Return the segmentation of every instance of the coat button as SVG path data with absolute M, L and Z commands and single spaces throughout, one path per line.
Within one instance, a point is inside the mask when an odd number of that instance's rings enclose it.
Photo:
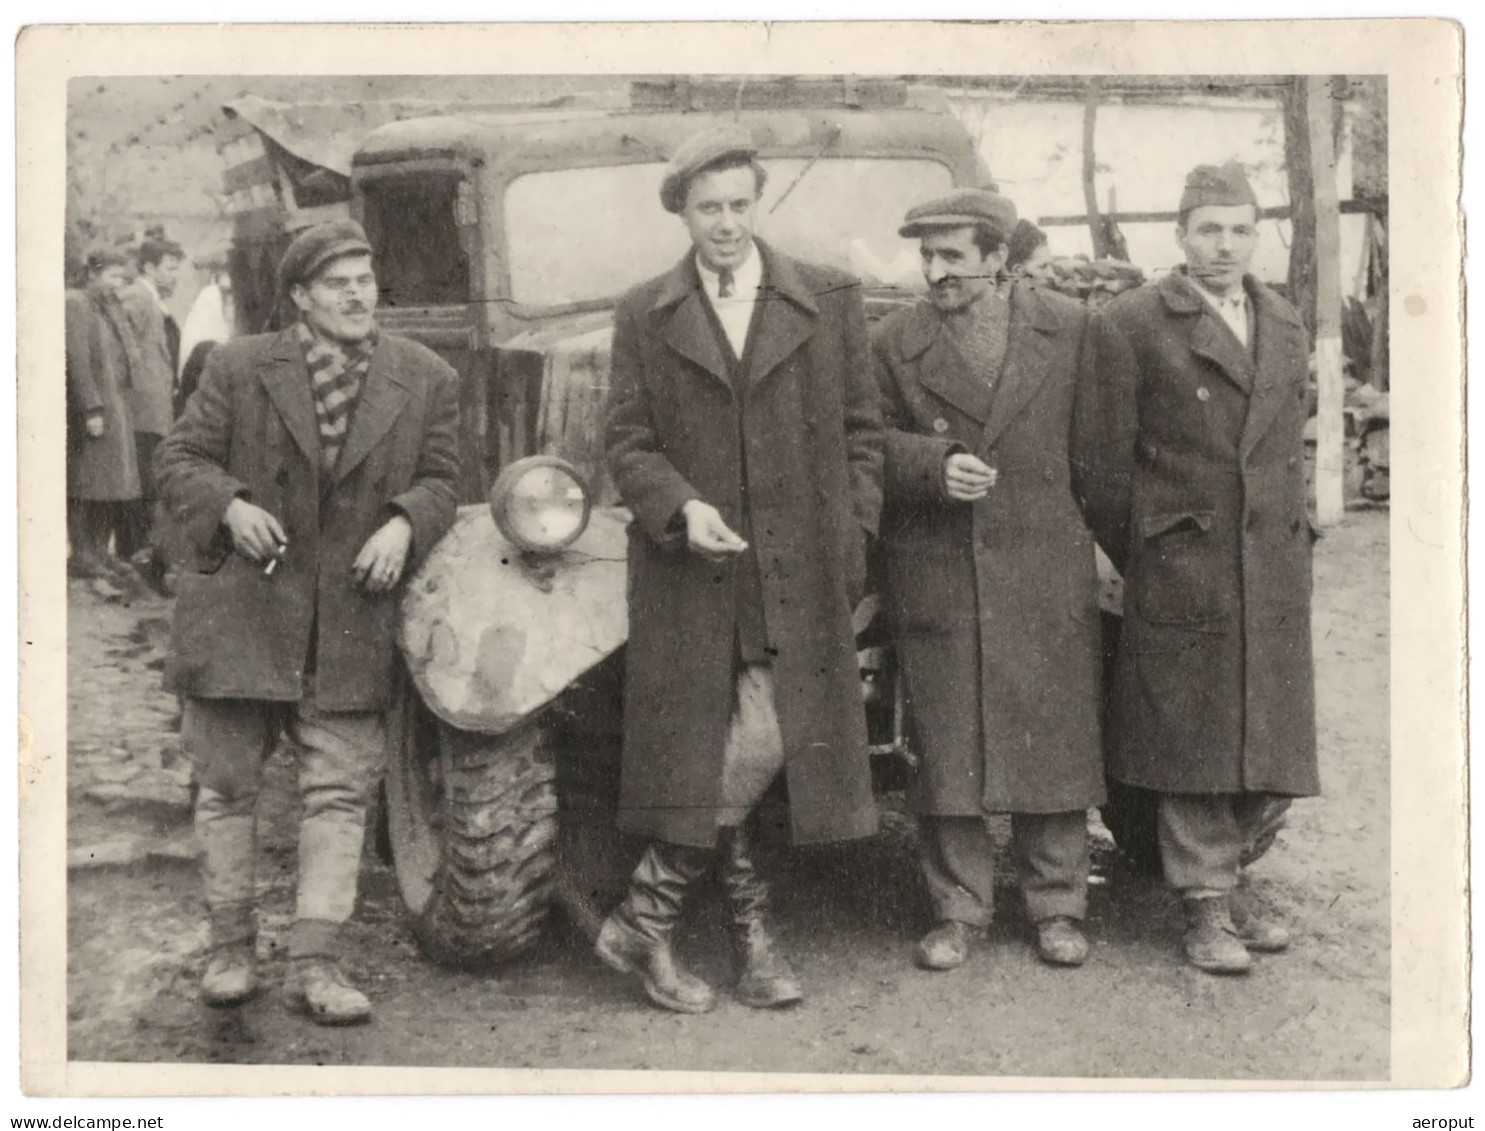
M 1297 467 L 1299 462 L 1298 457 L 1294 456 L 1288 457 L 1288 466 L 1291 468 Z
M 937 433 L 942 434 L 948 431 L 949 427 L 948 421 L 941 417 L 935 419 L 932 424 L 933 430 Z
M 275 481 L 278 486 L 282 488 L 289 486 L 289 475 L 287 469 L 280 467 L 275 476 Z
M 1205 402 L 1209 401 L 1211 396 L 1210 390 L 1205 385 L 1197 388 L 1196 395 L 1200 401 Z

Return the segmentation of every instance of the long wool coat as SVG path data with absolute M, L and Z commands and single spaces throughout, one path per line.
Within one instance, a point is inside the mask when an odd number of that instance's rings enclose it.
M 911 801 L 922 814 L 965 816 L 989 812 L 1063 812 L 1100 804 L 1105 796 L 1099 725 L 1100 641 L 1094 544 L 1079 504 L 1089 468 L 1082 457 L 1090 430 L 1080 393 L 1085 340 L 1097 331 L 1085 307 L 1022 283 L 1012 293 L 1010 335 L 1003 371 L 994 386 L 970 368 L 928 301 L 890 316 L 874 334 L 874 363 L 888 425 L 883 533 L 888 565 L 888 599 L 905 686 L 910 734 L 921 762 Z M 985 498 L 969 504 L 946 498 L 943 463 L 953 451 L 970 451 L 999 473 Z
M 140 482 L 133 426 L 122 387 L 128 376 L 129 359 L 125 344 L 126 322 L 118 300 L 96 289 L 67 291 L 65 305 L 65 344 L 68 416 L 67 497 L 87 501 L 127 501 L 140 497 Z M 87 415 L 101 411 L 105 430 L 101 437 L 89 437 L 84 429 Z
M 1246 348 L 1179 271 L 1114 301 L 1104 310 L 1119 345 L 1102 368 L 1109 466 L 1122 469 L 1103 480 L 1100 523 L 1125 578 L 1125 617 L 1108 714 L 1110 775 L 1129 784 L 1170 792 L 1267 792 L 1300 796 L 1318 793 L 1311 630 L 1311 551 L 1314 533 L 1307 519 L 1303 427 L 1306 419 L 1307 341 L 1299 316 L 1283 299 L 1251 278 L 1246 280 L 1253 350 Z
M 633 517 L 629 553 L 629 611 L 620 823 L 625 829 L 678 843 L 708 846 L 715 840 L 725 731 L 732 710 L 738 563 L 709 561 L 688 551 L 677 511 L 691 497 L 713 504 L 734 530 L 743 530 L 746 497 L 759 570 L 786 763 L 793 835 L 801 843 L 870 835 L 876 822 L 851 613 L 864 583 L 864 542 L 877 528 L 880 506 L 881 420 L 870 378 L 864 311 L 854 279 L 790 259 L 761 245 L 766 298 L 752 325 L 746 364 L 733 383 L 692 258 L 626 294 L 616 309 L 607 447 L 610 472 Z
M 142 281 L 137 280 L 121 294 L 121 305 L 135 341 L 138 370 L 127 395 L 135 431 L 163 435 L 168 432 L 173 421 L 173 399 L 175 373 L 164 315 L 155 296 Z
M 388 704 L 394 662 L 394 619 L 398 591 L 372 596 L 353 585 L 349 568 L 367 539 L 396 511 L 408 517 L 413 533 L 406 578 L 454 521 L 458 466 L 457 374 L 422 345 L 383 333 L 376 345 L 343 449 L 328 482 L 319 470 L 319 440 L 308 371 L 293 328 L 242 339 L 217 345 L 183 416 L 157 450 L 155 466 L 162 497 L 192 546 L 195 559 L 180 578 L 165 685 L 180 694 L 202 697 L 299 701 L 313 632 L 316 657 L 315 694 L 322 711 L 380 710 Z M 229 502 L 240 493 L 275 516 L 287 533 L 287 552 L 272 576 L 233 550 L 222 520 Z

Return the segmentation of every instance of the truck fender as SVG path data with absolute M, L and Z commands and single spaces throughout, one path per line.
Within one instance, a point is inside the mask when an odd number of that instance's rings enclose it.
M 499 533 L 487 506 L 460 507 L 455 523 L 410 581 L 398 611 L 397 642 L 414 685 L 431 712 L 458 730 L 501 734 L 551 703 L 579 677 L 622 647 L 627 639 L 627 513 L 619 508 L 596 508 L 583 535 L 566 550 L 549 554 L 524 554 Z

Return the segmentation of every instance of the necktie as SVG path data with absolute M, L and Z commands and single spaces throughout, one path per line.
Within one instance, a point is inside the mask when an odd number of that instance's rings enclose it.
M 735 275 L 730 269 L 723 269 L 718 274 L 718 298 L 731 298 L 735 288 Z

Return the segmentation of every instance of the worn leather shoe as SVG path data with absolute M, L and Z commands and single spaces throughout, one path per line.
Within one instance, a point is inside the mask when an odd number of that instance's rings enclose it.
M 1066 916 L 1055 916 L 1037 924 L 1037 953 L 1042 960 L 1050 965 L 1073 967 L 1080 966 L 1086 961 L 1089 951 L 1089 944 L 1076 921 Z
M 257 989 L 254 946 L 250 940 L 217 947 L 211 954 L 201 981 L 201 998 L 206 1005 L 218 1008 L 240 1005 L 252 997 Z
M 363 1023 L 370 1020 L 372 1012 L 370 1000 L 352 985 L 334 961 L 327 957 L 292 958 L 284 989 L 291 1008 L 308 1016 L 319 1025 L 339 1026 Z
M 924 969 L 941 971 L 957 968 L 966 960 L 974 930 L 970 925 L 956 921 L 945 921 L 938 924 L 919 940 L 915 949 L 915 964 Z
M 1191 964 L 1206 972 L 1218 974 L 1242 974 L 1250 969 L 1251 957 L 1232 921 L 1227 898 L 1218 896 L 1185 899 L 1184 908 L 1187 924 L 1184 940 L 1185 955 Z
M 710 986 L 678 965 L 668 938 L 652 942 L 622 922 L 616 912 L 604 922 L 595 945 L 595 954 L 609 967 L 620 973 L 638 977 L 649 1000 L 662 1007 L 676 1012 L 698 1014 L 710 1011 L 715 1006 L 715 996 Z
M 1290 932 L 1282 925 L 1265 920 L 1252 913 L 1239 900 L 1234 900 L 1230 907 L 1230 914 L 1240 940 L 1249 951 L 1260 953 L 1279 953 L 1288 950 L 1291 940 Z

